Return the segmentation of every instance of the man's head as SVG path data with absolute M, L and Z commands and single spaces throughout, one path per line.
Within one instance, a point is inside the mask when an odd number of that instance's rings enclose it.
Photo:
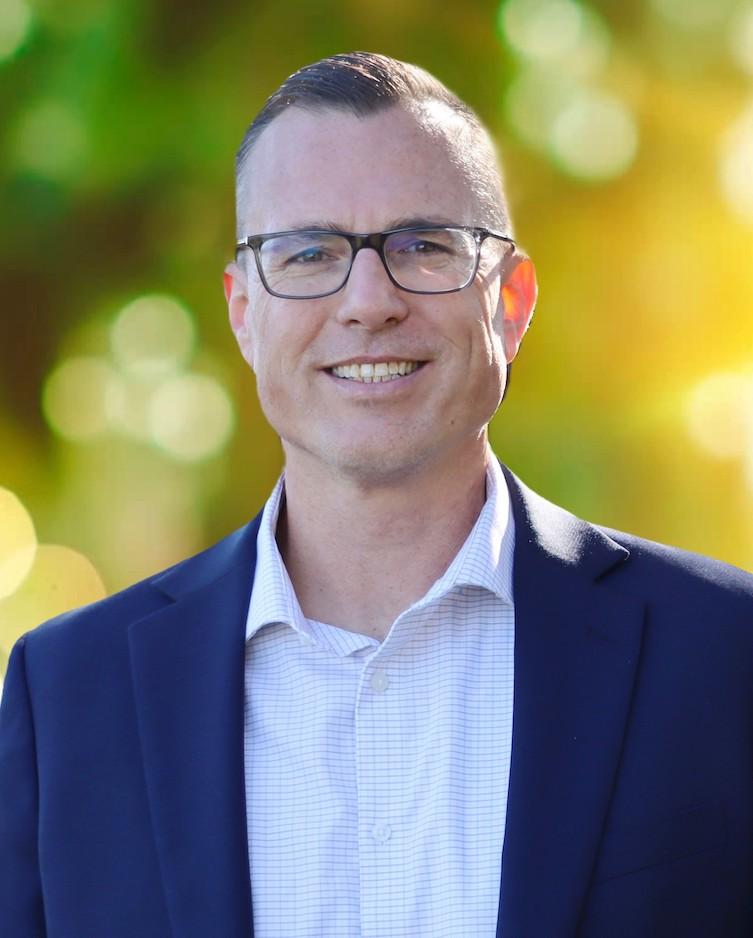
M 248 248 L 225 270 L 231 325 L 241 349 L 256 374 L 258 391 L 265 414 L 282 439 L 289 467 L 294 459 L 366 482 L 385 484 L 428 465 L 450 465 L 483 447 L 488 422 L 504 395 L 507 367 L 517 351 L 533 310 L 535 283 L 532 265 L 505 240 L 489 237 L 478 246 L 479 269 L 468 286 L 451 293 L 417 294 L 401 289 L 387 273 L 377 252 L 366 247 L 355 254 L 346 284 L 331 295 L 302 299 L 273 296 L 263 287 L 254 252 Z M 238 155 L 238 237 L 310 228 L 364 234 L 419 224 L 491 229 L 509 236 L 509 222 L 493 147 L 477 117 L 441 84 L 420 69 L 382 57 L 359 53 L 318 62 L 292 75 L 270 99 L 250 127 Z M 404 363 L 409 373 L 381 383 L 364 382 L 370 365 Z M 284 260 L 298 272 L 333 262 L 320 248 Z M 408 249 L 436 255 L 443 247 L 421 240 Z M 342 365 L 366 364 L 365 374 L 351 375 Z M 414 265 L 415 252 L 405 258 Z

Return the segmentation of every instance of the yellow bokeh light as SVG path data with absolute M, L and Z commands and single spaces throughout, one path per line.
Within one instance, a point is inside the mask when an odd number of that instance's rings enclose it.
M 68 104 L 61 101 L 47 100 L 38 103 L 23 112 L 12 134 L 12 156 L 19 168 L 56 181 L 67 181 L 79 172 L 87 150 L 87 137 L 85 128 L 80 116 L 75 113 Z
M 168 380 L 155 391 L 149 405 L 149 424 L 152 438 L 159 447 L 175 458 L 184 461 L 196 461 L 205 459 L 219 452 L 228 442 L 234 426 L 234 411 L 232 402 L 227 392 L 219 382 L 207 375 L 189 374 Z
M 558 115 L 553 126 L 550 141 L 551 151 L 557 162 L 569 173 L 580 178 L 602 181 L 614 178 L 624 173 L 634 161 L 638 146 L 638 131 L 632 115 L 622 102 L 606 93 L 583 88 Z
M 121 405 L 120 400 L 124 392 L 122 379 L 106 360 L 94 357 L 76 357 L 64 361 L 48 377 L 44 385 L 42 399 L 43 411 L 50 426 L 61 436 L 72 441 L 81 441 L 94 438 L 107 430 Z
M 753 225 L 753 104 L 751 104 L 725 135 L 722 145 L 722 151 L 719 169 L 719 175 L 722 191 L 729 208 L 742 220 Z
M 19 499 L 10 490 L 0 487 L 0 599 L 8 596 L 16 590 L 28 575 L 34 561 L 37 545 L 35 530 L 31 517 Z
M 738 65 L 748 73 L 753 74 L 753 4 L 740 9 L 732 21 L 729 36 L 729 45 L 732 56 Z
M 730 372 L 719 372 L 709 376 L 692 389 L 686 400 L 685 417 L 687 430 L 696 445 L 717 459 L 747 458 L 753 450 L 753 375 Z
M 111 328 L 110 339 L 114 359 L 125 373 L 142 378 L 164 377 L 177 371 L 188 361 L 194 346 L 195 332 L 192 318 L 186 309 L 174 298 L 163 295 L 145 295 L 131 302 L 120 311 Z
M 104 597 L 106 593 L 102 580 L 91 562 L 84 556 L 71 548 L 55 545 L 39 545 L 31 570 L 19 588 L 10 596 L 0 601 L 0 645 L 6 654 L 20 635 L 52 617 L 68 610 Z
M 32 23 L 32 12 L 25 0 L 3 0 L 0 4 L 0 61 L 7 59 L 14 55 L 22 45 L 30 30 Z

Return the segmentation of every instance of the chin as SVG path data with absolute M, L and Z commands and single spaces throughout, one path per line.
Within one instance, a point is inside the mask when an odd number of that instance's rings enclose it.
M 420 453 L 404 439 L 401 446 L 382 446 L 372 445 L 368 446 L 332 448 L 320 454 L 319 458 L 328 464 L 333 474 L 365 488 L 384 487 L 404 483 L 406 479 L 416 474 L 425 463 L 429 453 Z

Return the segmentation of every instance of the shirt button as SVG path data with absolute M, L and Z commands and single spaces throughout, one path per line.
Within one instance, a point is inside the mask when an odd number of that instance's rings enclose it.
M 372 838 L 378 843 L 385 843 L 391 836 L 391 828 L 389 824 L 376 824 L 372 829 Z
M 382 669 L 377 669 L 372 676 L 370 683 L 372 690 L 379 693 L 383 692 L 389 687 L 389 679 L 387 673 Z

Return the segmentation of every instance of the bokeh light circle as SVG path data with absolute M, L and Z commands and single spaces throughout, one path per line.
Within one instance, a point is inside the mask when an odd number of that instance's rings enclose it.
M 110 339 L 114 360 L 126 374 L 143 378 L 164 377 L 178 370 L 188 361 L 194 347 L 195 333 L 192 317 L 182 304 L 170 296 L 156 294 L 139 297 L 124 307 L 117 316 L 111 328 Z
M 23 44 L 30 30 L 32 23 L 32 10 L 24 0 L 3 0 L 0 4 L 0 62 L 13 56 Z
M 725 135 L 719 167 L 719 176 L 722 192 L 729 207 L 740 219 L 749 224 L 753 224 L 753 104 L 751 104 Z
M 608 61 L 611 43 L 609 32 L 603 21 L 595 11 L 571 0 L 509 0 L 500 9 L 500 27 L 508 43 L 517 54 L 532 63 L 555 66 L 573 76 L 585 78 L 601 70 Z
M 16 591 L 28 574 L 33 564 L 37 548 L 35 529 L 30 515 L 16 495 L 8 489 L 0 487 L 0 600 Z
M 545 59 L 559 58 L 577 46 L 582 28 L 583 8 L 572 0 L 509 0 L 501 8 L 500 17 L 503 33 L 515 51 L 530 58 Z
M 104 597 L 106 592 L 100 576 L 91 562 L 82 554 L 70 548 L 57 545 L 40 545 L 37 549 L 32 568 L 20 587 L 10 596 L 0 601 L 0 644 L 7 652 L 20 635 L 58 614 Z
M 736 63 L 745 71 L 753 75 L 753 4 L 739 10 L 732 22 L 729 37 L 729 45 L 732 56 Z
M 217 454 L 228 442 L 234 426 L 234 409 L 229 394 L 221 384 L 209 375 L 187 374 L 167 380 L 155 391 L 150 401 L 148 417 L 152 439 L 159 447 L 178 460 L 187 461 L 199 461 Z
M 621 175 L 630 167 L 637 153 L 638 141 L 638 131 L 632 114 L 620 100 L 603 92 L 583 88 L 558 115 L 552 128 L 550 143 L 552 155 L 565 171 L 577 177 L 597 181 L 604 181 Z
M 31 172 L 43 178 L 59 182 L 67 182 L 79 173 L 88 148 L 88 140 L 85 126 L 80 116 L 65 102 L 53 99 L 40 101 L 22 112 L 21 116 L 12 133 L 11 157 L 20 169 Z
M 527 144 L 538 149 L 546 150 L 556 118 L 565 110 L 579 89 L 574 83 L 548 69 L 533 67 L 523 69 L 508 87 L 505 100 L 506 114 L 509 123 Z
M 685 420 L 688 433 L 696 444 L 703 450 L 718 459 L 734 459 L 748 455 L 753 449 L 753 375 L 730 372 L 718 372 L 707 377 L 692 389 L 686 401 Z
M 148 440 L 150 436 L 148 414 L 151 398 L 159 382 L 153 380 L 123 379 L 121 392 L 117 397 L 113 406 L 109 412 L 111 416 L 113 428 L 125 436 L 138 441 Z
M 77 442 L 94 438 L 108 430 L 120 405 L 123 389 L 122 379 L 115 370 L 105 359 L 84 356 L 66 359 L 49 375 L 44 384 L 42 395 L 42 408 L 48 423 L 56 433 L 66 439 Z

